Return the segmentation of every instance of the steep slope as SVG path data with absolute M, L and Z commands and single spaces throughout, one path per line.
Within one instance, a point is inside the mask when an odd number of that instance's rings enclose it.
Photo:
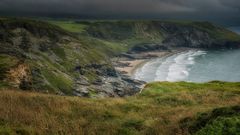
M 59 96 L 47 94 L 43 94 L 20 91 L 0 90 L 0 134 L 8 134 L 12 135 L 19 134 L 33 134 L 44 135 L 49 134 L 60 135 L 64 134 L 71 135 L 82 134 L 105 135 L 144 135 L 148 134 L 153 135 L 189 135 L 189 131 L 193 134 L 198 132 L 198 135 L 208 135 L 214 132 L 224 131 L 225 135 L 237 135 L 239 132 L 239 121 L 240 87 L 240 83 L 213 82 L 202 84 L 180 82 L 178 83 L 161 82 L 148 84 L 145 88 L 142 93 L 134 96 L 122 98 L 109 98 L 99 99 Z M 229 107 L 237 105 L 239 107 Z M 221 107 L 226 107 L 228 108 L 219 108 Z
M 76 33 L 76 30 L 72 31 L 71 26 L 75 28 L 77 25 L 80 29 L 77 33 L 100 40 L 106 41 L 111 43 L 113 49 L 117 46 L 124 49 L 123 50 L 131 51 L 146 50 L 144 51 L 160 49 L 163 47 L 161 46 L 170 47 L 185 47 L 204 48 L 211 49 L 234 48 L 239 48 L 240 36 L 235 33 L 228 30 L 222 27 L 206 22 L 179 21 L 140 21 L 87 21 L 69 22 L 68 25 L 70 27 L 64 27 L 67 26 L 61 23 L 54 23 L 66 29 Z
M 154 21 L 117 21 L 115 22 L 96 22 L 90 23 L 88 29 L 86 26 L 86 32 L 94 37 L 106 39 L 111 40 L 133 40 L 140 39 L 147 42 L 153 42 L 161 44 L 166 46 L 170 46 L 181 47 L 181 46 L 188 47 L 211 48 L 226 48 L 235 47 L 235 42 L 240 43 L 240 36 L 230 31 L 219 26 L 217 26 L 207 22 L 188 22 Z
M 94 42 L 87 40 L 82 40 L 70 33 L 54 25 L 38 21 L 22 19 L 18 19 L 0 18 L 0 66 L 1 70 L 0 74 L 1 84 L 2 87 L 16 87 L 25 90 L 36 90 L 46 92 L 71 95 L 88 96 L 119 96 L 130 95 L 137 92 L 138 88 L 122 80 L 111 65 L 110 61 L 106 55 L 100 52 L 93 47 Z

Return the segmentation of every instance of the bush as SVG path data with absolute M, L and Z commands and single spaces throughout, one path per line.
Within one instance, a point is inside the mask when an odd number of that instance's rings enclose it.
M 196 118 L 186 118 L 180 121 L 182 129 L 188 128 L 186 129 L 192 134 L 196 134 L 202 135 L 207 132 L 209 132 L 210 133 L 206 135 L 211 135 L 212 132 L 217 130 L 221 131 L 231 132 L 230 130 L 234 130 L 235 133 L 235 128 L 238 128 L 240 125 L 240 106 L 234 106 L 232 107 L 217 108 L 212 111 L 213 112 L 203 113 L 199 114 Z M 229 135 L 236 135 L 234 134 L 226 134 Z M 221 135 L 225 135 L 224 133 Z M 215 135 L 219 135 L 221 134 L 217 134 Z M 225 126 L 229 125 L 228 126 L 228 127 Z
M 240 133 L 240 116 L 236 117 L 226 117 L 228 118 L 220 117 L 218 118 L 211 123 L 207 124 L 206 126 L 196 133 L 196 135 L 239 135 Z

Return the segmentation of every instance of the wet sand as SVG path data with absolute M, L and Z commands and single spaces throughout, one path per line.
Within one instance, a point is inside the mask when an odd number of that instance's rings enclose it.
M 142 66 L 140 65 L 142 65 L 148 60 L 144 59 L 140 59 L 140 60 L 124 61 L 119 61 L 119 62 L 127 64 L 129 64 L 128 66 L 122 67 L 116 67 L 116 70 L 120 72 L 129 76 L 133 75 L 134 71 L 138 68 Z
M 123 57 L 124 58 L 118 58 L 117 62 L 118 62 L 117 66 L 115 66 L 115 69 L 121 73 L 129 76 L 133 76 L 136 70 L 141 67 L 147 62 L 155 58 L 164 57 L 170 56 L 175 54 L 178 53 L 189 50 L 189 48 L 178 48 L 176 49 L 171 49 L 171 51 L 162 51 L 146 52 L 137 54 L 133 54 L 135 58 L 136 59 L 131 59 Z
M 136 69 L 137 69 L 144 65 L 144 64 L 152 59 L 159 57 L 163 57 L 165 56 L 174 54 L 174 52 L 164 51 L 162 52 L 149 52 L 138 54 L 138 55 L 143 58 L 141 58 L 130 60 L 119 60 L 118 62 L 124 65 L 128 65 L 126 66 L 121 66 L 115 67 L 117 71 L 118 71 L 126 75 L 131 76 L 135 73 Z

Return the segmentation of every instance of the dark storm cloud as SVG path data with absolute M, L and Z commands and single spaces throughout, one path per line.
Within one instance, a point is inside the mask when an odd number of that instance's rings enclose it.
M 176 4 L 180 2 L 169 2 L 166 0 L 160 0 L 162 1 L 156 0 L 43 0 L 39 1 L 31 0 L 20 0 L 22 1 L 16 0 L 4 0 L 0 2 L 0 8 L 3 10 L 17 11 L 22 12 L 20 11 L 39 12 L 60 12 L 79 13 L 83 13 L 87 14 L 90 13 L 97 14 L 102 13 L 106 14 L 115 13 L 150 13 L 169 12 L 188 11 L 193 9 L 188 7 L 183 7 L 185 6 Z
M 217 19 L 221 20 L 232 19 L 230 21 L 239 20 L 238 14 L 240 13 L 240 0 L 0 0 L 0 12 L 3 14 L 12 14 L 37 15 L 47 15 L 52 14 L 60 16 L 64 14 L 79 16 L 83 15 L 96 16 L 109 16 L 115 18 L 122 16 L 135 17 L 137 16 L 141 18 L 170 18 L 172 19 L 177 18 L 184 19 L 188 18 L 199 19 Z

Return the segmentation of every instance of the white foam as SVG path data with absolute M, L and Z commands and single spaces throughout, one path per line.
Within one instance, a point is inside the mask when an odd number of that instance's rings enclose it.
M 159 59 L 155 59 L 148 62 L 141 67 L 142 68 L 137 69 L 133 77 L 134 79 L 146 81 L 147 82 L 152 81 L 155 77 L 155 73 L 157 69 L 158 66 L 160 65 L 162 58 L 157 58 Z
M 196 51 L 190 50 L 192 51 L 188 51 L 173 55 L 169 57 L 165 58 L 158 58 L 151 61 L 147 63 L 141 68 L 137 70 L 134 76 L 135 79 L 141 80 L 149 82 L 154 81 L 168 81 L 173 82 L 178 81 L 182 81 L 186 80 L 189 75 L 189 71 L 191 70 L 191 66 L 195 64 L 195 58 L 198 56 L 206 54 L 206 52 L 204 51 Z
M 202 55 L 207 53 L 203 51 L 189 51 L 180 54 L 175 57 L 174 60 L 169 67 L 168 72 L 168 74 L 166 78 L 166 81 L 174 82 L 177 81 L 184 81 L 188 76 L 191 69 L 191 65 L 194 65 L 195 61 L 194 62 L 196 56 Z M 154 80 L 158 81 L 158 78 L 157 78 Z M 161 70 L 160 68 L 159 70 Z

